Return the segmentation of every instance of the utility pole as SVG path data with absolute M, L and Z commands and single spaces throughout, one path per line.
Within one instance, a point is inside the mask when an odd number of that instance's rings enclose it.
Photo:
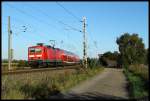
M 10 16 L 8 16 L 8 69 L 11 70 L 13 68 L 11 68 L 12 54 L 11 44 L 12 38 L 12 32 L 10 28 Z
M 86 25 L 86 17 L 83 17 L 83 64 L 84 68 L 87 68 L 87 44 L 86 31 L 86 27 L 85 29 Z

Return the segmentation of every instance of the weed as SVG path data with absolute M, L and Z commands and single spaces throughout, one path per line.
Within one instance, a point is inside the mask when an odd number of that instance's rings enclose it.
M 46 72 L 42 73 L 26 74 L 19 76 L 15 75 L 11 77 L 12 76 L 7 76 L 3 77 L 2 82 L 2 98 L 9 98 L 16 99 L 20 98 L 25 99 L 49 99 L 52 95 L 56 95 L 60 93 L 61 92 L 68 91 L 69 89 L 82 81 L 87 79 L 95 75 L 104 69 L 105 68 L 93 68 L 91 69 L 87 69 L 88 74 L 84 72 L 79 70 L 76 72 L 67 71 L 58 73 L 57 74 L 53 72 L 53 73 Z
M 129 87 L 130 85 L 129 89 L 130 87 L 129 91 L 131 94 L 131 96 L 129 97 L 136 99 L 141 98 L 147 96 L 148 96 L 148 90 L 145 85 L 146 85 L 145 79 L 144 81 L 139 75 L 138 75 L 126 69 L 124 69 L 124 72 L 127 77 L 127 78 L 129 82 Z

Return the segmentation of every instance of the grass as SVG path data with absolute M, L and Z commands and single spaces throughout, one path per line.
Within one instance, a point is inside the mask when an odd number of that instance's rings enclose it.
M 2 77 L 2 99 L 47 99 L 52 95 L 58 94 L 61 92 L 67 92 L 70 88 L 87 79 L 90 78 L 98 73 L 103 71 L 104 68 L 100 67 L 101 68 L 97 67 L 92 69 L 87 69 L 87 73 L 83 71 L 78 70 L 72 71 L 66 70 L 62 72 L 57 73 L 53 72 L 49 73 L 49 72 L 38 73 L 22 75 L 6 76 Z
M 13 63 L 12 61 L 11 66 L 11 67 L 13 70 L 22 69 L 25 67 L 29 67 L 28 66 L 27 62 L 18 62 L 14 63 L 16 62 Z M 8 71 L 8 63 L 2 63 L 2 71 Z
M 4 94 L 2 95 L 2 99 L 23 99 L 25 95 L 23 93 L 16 89 L 14 89 L 10 91 L 6 94 Z
M 148 85 L 147 82 L 142 78 L 141 77 L 141 76 L 135 74 L 127 69 L 124 69 L 124 72 L 129 82 L 129 87 L 130 97 L 133 99 L 138 99 L 143 97 L 147 97 L 148 95 L 148 87 L 147 89 Z
M 148 82 L 149 78 L 149 73 L 148 75 L 149 70 L 148 72 L 148 67 L 142 64 L 138 65 L 140 64 L 133 64 L 135 65 L 130 65 L 129 67 L 129 71 L 130 71 L 136 75 L 140 76 L 140 77 Z
M 64 85 L 60 87 L 64 87 L 61 89 L 63 92 L 70 90 L 68 89 L 70 88 L 82 81 L 88 79 L 92 77 L 98 73 L 99 73 L 105 68 L 94 68 L 92 69 L 87 69 L 87 72 L 89 73 L 82 72 L 84 73 L 79 73 L 65 77 L 66 80 L 63 80 L 66 82 L 62 83 Z
M 8 63 L 2 63 L 2 71 L 7 71 L 8 69 Z M 15 70 L 16 68 L 18 64 L 19 63 L 11 63 L 11 65 Z

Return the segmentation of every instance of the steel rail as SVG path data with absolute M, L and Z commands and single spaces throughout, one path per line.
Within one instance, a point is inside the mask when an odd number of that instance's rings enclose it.
M 6 75 L 15 74 L 21 74 L 25 73 L 38 72 L 50 71 L 57 70 L 61 70 L 65 69 L 63 70 L 68 69 L 76 69 L 80 66 L 78 65 L 74 66 L 70 66 L 62 67 L 57 67 L 53 68 L 55 67 L 51 68 L 45 68 L 35 69 L 21 70 L 16 70 L 4 71 L 3 70 L 2 75 Z

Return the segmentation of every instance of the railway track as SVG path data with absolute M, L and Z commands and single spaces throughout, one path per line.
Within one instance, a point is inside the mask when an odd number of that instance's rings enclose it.
M 34 69 L 30 69 L 20 70 L 16 70 L 4 71 L 3 70 L 2 75 L 6 75 L 19 74 L 28 73 L 39 72 L 52 71 L 57 70 L 70 69 L 76 69 L 80 67 L 80 65 L 75 65 L 77 66 L 71 66 L 61 67 L 57 67 L 53 68 L 55 67 L 51 68 L 46 68 Z

